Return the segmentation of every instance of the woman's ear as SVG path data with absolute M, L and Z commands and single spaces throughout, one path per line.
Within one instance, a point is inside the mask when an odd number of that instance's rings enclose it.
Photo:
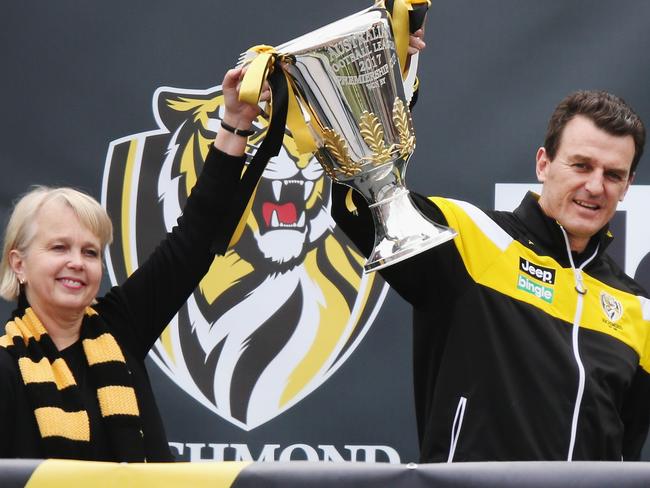
M 24 274 L 25 261 L 23 255 L 18 250 L 14 249 L 9 252 L 8 258 L 8 262 L 10 266 L 14 272 L 18 280 L 23 285 L 25 281 Z

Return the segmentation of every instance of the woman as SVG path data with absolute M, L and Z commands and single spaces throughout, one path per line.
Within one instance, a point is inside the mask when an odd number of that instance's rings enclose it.
M 0 457 L 27 458 L 60 458 L 135 462 L 172 461 L 172 457 L 144 363 L 147 352 L 210 267 L 215 254 L 211 251 L 225 235 L 229 241 L 235 227 L 224 215 L 236 194 L 245 159 L 246 132 L 259 112 L 258 107 L 238 102 L 239 68 L 227 72 L 223 82 L 225 130 L 220 130 L 176 227 L 132 276 L 102 297 L 96 298 L 102 275 L 102 251 L 112 238 L 112 226 L 106 213 L 94 199 L 69 188 L 50 189 L 40 187 L 25 195 L 16 205 L 6 230 L 0 273 L 0 293 L 5 299 L 18 301 L 0 342 Z

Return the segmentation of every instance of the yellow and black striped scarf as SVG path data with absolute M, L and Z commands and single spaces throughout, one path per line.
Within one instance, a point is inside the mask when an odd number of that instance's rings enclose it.
M 52 458 L 87 459 L 92 451 L 89 447 L 92 440 L 88 413 L 84 407 L 81 393 L 73 375 L 40 321 L 31 308 L 26 308 L 23 317 L 16 316 L 7 323 L 4 336 L 0 337 L 0 347 L 5 347 L 17 361 L 28 397 L 34 409 L 34 413 L 42 440 L 45 456 Z M 87 363 L 90 382 L 97 390 L 97 397 L 103 422 L 116 461 L 135 462 L 145 461 L 144 449 L 138 405 L 131 377 L 122 350 L 95 310 L 88 307 L 81 328 L 81 340 Z

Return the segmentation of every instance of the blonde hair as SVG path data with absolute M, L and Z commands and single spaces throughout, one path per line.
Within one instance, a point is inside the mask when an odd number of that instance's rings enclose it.
M 36 234 L 35 220 L 40 209 L 45 205 L 54 201 L 59 201 L 68 205 L 73 211 L 83 226 L 92 232 L 100 241 L 102 251 L 112 240 L 112 224 L 106 211 L 94 198 L 80 191 L 66 187 L 54 188 L 43 186 L 37 186 L 20 198 L 15 205 L 5 231 L 2 259 L 0 263 L 0 296 L 6 300 L 11 301 L 18 297 L 20 290 L 18 278 L 9 263 L 9 255 L 12 250 L 16 250 L 22 253 L 26 252 Z

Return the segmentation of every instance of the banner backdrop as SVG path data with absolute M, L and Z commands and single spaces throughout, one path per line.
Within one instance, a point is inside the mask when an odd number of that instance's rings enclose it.
M 180 460 L 351 460 L 402 463 L 418 459 L 412 390 L 410 308 L 376 276 L 361 273 L 363 261 L 329 217 L 329 182 L 313 159 L 300 157 L 288 136 L 281 152 L 265 173 L 244 239 L 230 253 L 219 259 L 152 351 L 149 368 L 173 450 Z M 115 222 L 115 241 L 107 253 L 104 290 L 128 277 L 175 221 L 201 167 L 196 148 L 213 138 L 220 114 L 222 75 L 253 44 L 278 44 L 369 6 L 371 1 L 323 2 L 259 1 L 233 3 L 202 0 L 139 2 L 24 1 L 5 2 L 0 20 L 2 116 L 0 120 L 0 211 L 5 223 L 12 201 L 32 184 L 77 186 L 100 198 Z M 486 208 L 513 208 L 524 190 L 535 183 L 534 154 L 543 141 L 547 120 L 558 101 L 575 89 L 605 89 L 621 96 L 650 124 L 650 64 L 646 60 L 650 45 L 650 3 L 644 0 L 539 2 L 530 0 L 433 1 L 426 24 L 426 48 L 419 58 L 420 96 L 413 116 L 418 146 L 409 166 L 407 184 L 413 191 L 465 199 Z M 616 240 L 611 252 L 629 273 L 650 289 L 650 231 L 645 216 L 650 198 L 650 173 L 644 156 L 629 196 L 613 221 Z M 8 317 L 11 305 L 2 303 L 2 317 Z

